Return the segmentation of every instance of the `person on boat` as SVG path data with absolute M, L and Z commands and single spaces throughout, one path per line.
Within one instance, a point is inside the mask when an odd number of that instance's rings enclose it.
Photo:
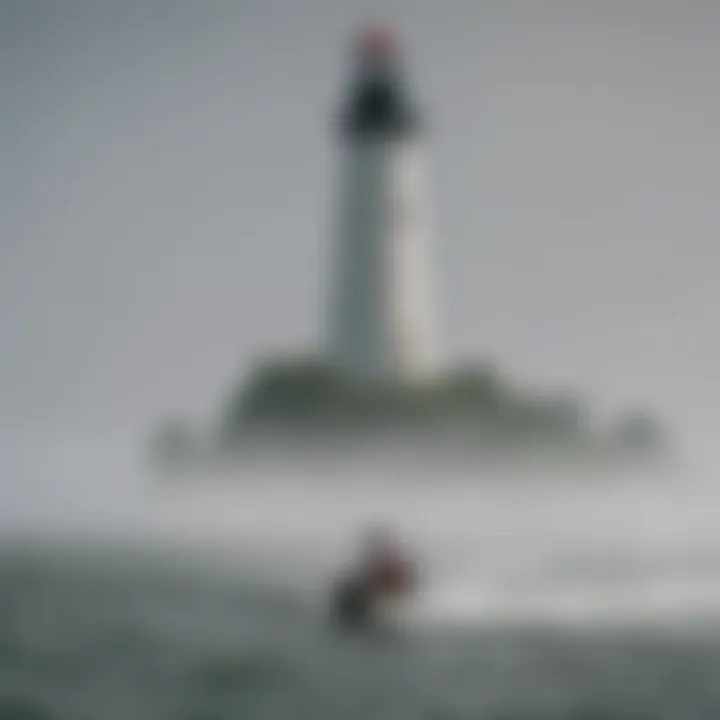
M 384 528 L 374 528 L 367 536 L 364 556 L 361 562 L 358 574 L 371 596 L 380 599 L 391 598 L 399 598 L 408 595 L 416 589 L 418 580 L 416 567 L 397 541 L 389 531 Z
M 332 595 L 332 614 L 337 622 L 346 627 L 364 627 L 375 620 L 381 605 L 406 600 L 418 587 L 418 574 L 415 564 L 400 546 L 391 533 L 384 528 L 375 528 L 367 535 L 359 562 L 340 577 L 334 588 Z

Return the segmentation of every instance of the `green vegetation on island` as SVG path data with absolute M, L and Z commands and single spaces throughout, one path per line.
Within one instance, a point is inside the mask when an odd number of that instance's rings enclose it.
M 665 450 L 664 434 L 657 419 L 646 411 L 630 413 L 603 427 L 597 423 L 584 403 L 574 396 L 548 396 L 514 387 L 492 364 L 459 368 L 425 384 L 409 385 L 392 384 L 368 386 L 359 384 L 339 374 L 321 360 L 300 357 L 259 365 L 248 381 L 233 392 L 221 417 L 220 440 L 223 447 L 232 448 L 248 436 L 282 437 L 285 431 L 319 438 L 343 435 L 384 438 L 394 433 L 404 437 L 416 435 L 431 443 L 434 436 L 447 441 L 456 438 L 472 442 L 480 449 L 484 446 L 501 446 L 514 450 L 529 446 L 553 448 L 577 454 L 597 452 L 657 456 Z

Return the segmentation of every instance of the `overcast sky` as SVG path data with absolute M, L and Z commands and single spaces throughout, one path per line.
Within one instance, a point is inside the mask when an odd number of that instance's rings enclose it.
M 0 421 L 3 427 L 82 429 L 146 424 L 173 409 L 211 413 L 230 382 L 258 355 L 320 343 L 338 149 L 330 125 L 346 75 L 349 42 L 359 22 L 376 16 L 393 22 L 403 39 L 412 80 L 426 114 L 436 220 L 435 248 L 443 357 L 450 361 L 478 356 L 494 358 L 522 382 L 579 389 L 600 406 L 641 403 L 655 407 L 690 434 L 713 426 L 720 407 L 719 189 L 720 185 L 720 4 L 705 2 L 399 2 L 164 0 L 2 0 L 0 11 Z

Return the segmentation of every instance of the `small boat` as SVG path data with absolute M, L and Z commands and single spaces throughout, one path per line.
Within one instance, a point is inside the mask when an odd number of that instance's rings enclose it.
M 338 625 L 345 628 L 363 628 L 375 623 L 377 619 L 377 608 L 367 586 L 358 578 L 350 577 L 341 579 L 334 588 L 331 599 L 331 611 L 333 621 Z
M 410 599 L 417 587 L 417 576 L 414 564 L 383 536 L 382 540 L 373 539 L 367 556 L 359 568 L 343 575 L 335 584 L 331 592 L 331 614 L 334 621 L 339 626 L 350 629 L 366 628 L 377 624 L 390 617 Z

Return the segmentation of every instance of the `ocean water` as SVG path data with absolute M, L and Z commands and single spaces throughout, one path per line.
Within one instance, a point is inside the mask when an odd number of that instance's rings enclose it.
M 17 446 L 4 467 L 0 513 L 0 718 L 117 719 L 376 719 L 683 719 L 720 717 L 720 545 L 715 513 L 720 492 L 702 476 L 659 481 L 566 480 L 558 483 L 438 478 L 438 486 L 398 484 L 391 478 L 346 477 L 321 485 L 302 477 L 244 478 L 233 484 L 170 488 L 152 484 L 128 448 L 97 439 L 93 444 L 69 441 Z M 423 567 L 423 592 L 397 623 L 379 632 L 351 635 L 336 632 L 326 620 L 326 590 L 336 571 L 351 558 L 358 531 L 377 519 L 391 523 L 414 549 Z

